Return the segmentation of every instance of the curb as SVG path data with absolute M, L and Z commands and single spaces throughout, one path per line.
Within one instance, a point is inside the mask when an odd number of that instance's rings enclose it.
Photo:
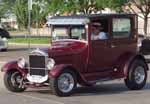
M 29 44 L 26 43 L 8 43 L 8 45 L 16 45 L 23 46 L 27 46 Z M 50 44 L 30 44 L 32 46 L 50 46 Z

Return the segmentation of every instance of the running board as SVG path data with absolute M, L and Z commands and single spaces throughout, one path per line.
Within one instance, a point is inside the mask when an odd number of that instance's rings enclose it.
M 101 79 L 96 80 L 88 82 L 92 84 L 99 82 L 103 82 L 115 80 L 122 79 L 120 78 L 103 78 Z

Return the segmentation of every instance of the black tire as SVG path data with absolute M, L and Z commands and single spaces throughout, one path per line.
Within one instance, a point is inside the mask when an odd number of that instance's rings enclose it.
M 128 88 L 128 89 L 133 90 L 139 90 L 143 88 L 145 86 L 147 78 L 147 66 L 145 62 L 143 60 L 137 59 L 138 60 L 134 60 L 131 64 L 129 68 L 128 74 L 126 80 L 125 78 L 125 83 Z M 141 81 L 141 82 L 136 81 L 136 76 L 135 78 L 136 74 L 135 76 L 137 69 L 138 71 L 140 67 L 141 72 L 143 69 L 143 76 L 144 74 L 143 78 L 141 77 L 142 78 Z
M 9 71 L 5 73 L 4 78 L 4 84 L 7 89 L 12 92 L 22 92 L 26 90 L 26 88 L 19 88 L 19 85 L 17 86 L 18 85 L 14 86 L 11 80 L 11 78 L 13 74 L 18 72 L 18 74 L 16 75 L 22 76 L 21 73 L 20 73 L 17 71 Z
M 69 70 L 66 70 L 62 71 L 60 75 L 56 78 L 50 78 L 49 83 L 50 81 L 50 87 L 52 91 L 52 93 L 60 97 L 64 97 L 69 96 L 74 93 L 75 89 L 77 86 L 77 80 L 76 75 L 73 71 Z M 68 92 L 64 92 L 59 89 L 58 85 L 58 81 L 61 75 L 66 74 L 66 73 L 71 75 L 74 81 L 73 88 Z

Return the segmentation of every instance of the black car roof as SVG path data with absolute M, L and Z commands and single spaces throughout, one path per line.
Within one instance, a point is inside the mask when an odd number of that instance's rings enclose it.
M 50 19 L 57 19 L 70 18 L 77 18 L 81 19 L 82 18 L 86 18 L 91 19 L 101 17 L 115 17 L 113 16 L 122 17 L 128 17 L 135 16 L 135 14 L 119 13 L 114 13 L 116 14 L 97 14 L 83 15 L 78 15 L 64 16 L 55 16 Z

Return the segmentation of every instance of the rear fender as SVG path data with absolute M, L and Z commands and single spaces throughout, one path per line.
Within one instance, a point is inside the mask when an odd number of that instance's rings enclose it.
M 125 55 L 121 57 L 120 56 L 119 64 L 120 62 L 119 67 L 121 71 L 122 76 L 126 78 L 128 74 L 129 68 L 132 63 L 135 59 L 140 59 L 144 61 L 146 64 L 146 61 L 143 55 L 134 53 L 129 53 Z M 147 69 L 148 69 L 147 63 L 146 65 Z
M 6 72 L 7 73 L 9 71 L 13 70 L 17 70 L 23 74 L 26 74 L 27 73 L 27 69 L 22 69 L 18 67 L 17 62 L 18 61 L 12 61 L 10 62 L 9 62 L 4 65 L 3 66 L 1 69 L 2 72 Z
M 148 71 L 149 69 L 145 59 L 143 55 L 139 54 L 138 54 L 134 56 L 132 56 L 129 60 L 128 62 L 127 60 L 125 67 L 124 68 L 124 72 L 125 78 L 126 78 L 128 74 L 129 68 L 133 61 L 137 59 L 143 60 L 146 65 Z

